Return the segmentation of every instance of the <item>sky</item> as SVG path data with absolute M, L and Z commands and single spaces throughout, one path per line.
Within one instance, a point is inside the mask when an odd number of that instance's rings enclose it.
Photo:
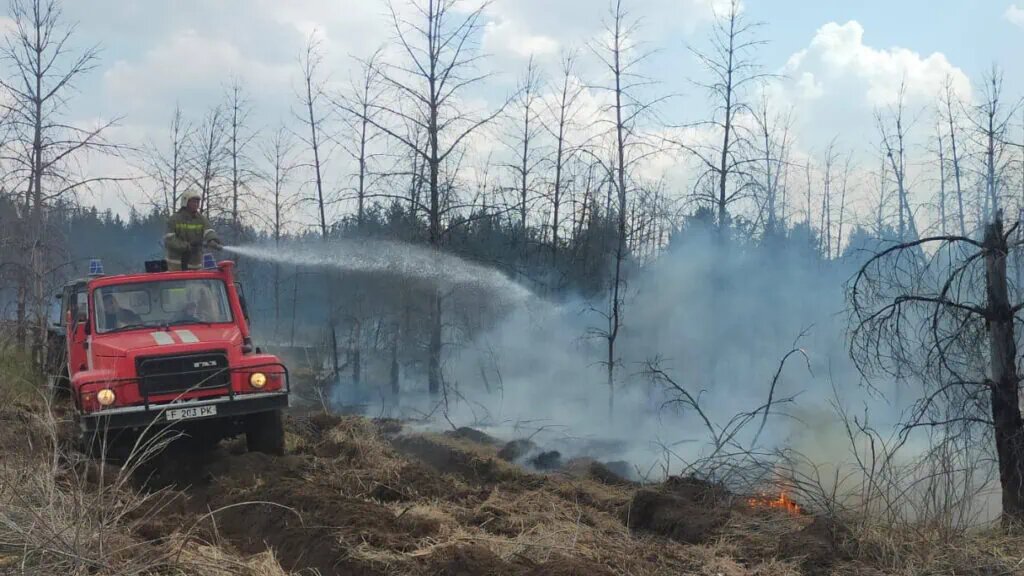
M 295 124 L 298 58 L 310 34 L 319 34 L 326 55 L 325 66 L 332 86 L 343 86 L 353 70 L 353 57 L 364 57 L 392 39 L 383 0 L 182 0 L 159 2 L 141 0 L 68 0 L 64 4 L 67 21 L 78 23 L 76 42 L 83 47 L 97 42 L 101 48 L 101 65 L 80 83 L 69 114 L 80 124 L 119 116 L 114 138 L 135 146 L 163 140 L 176 102 L 190 120 L 197 122 L 208 108 L 223 99 L 226 83 L 234 76 L 243 82 L 251 99 L 254 126 L 269 134 L 280 122 Z M 920 132 L 928 132 L 927 109 L 947 74 L 960 92 L 968 99 L 984 72 L 997 63 L 1005 72 L 1007 94 L 1024 95 L 1024 0 L 743 0 L 746 18 L 764 23 L 758 34 L 769 42 L 757 52 L 765 71 L 783 75 L 774 94 L 795 112 L 797 148 L 813 155 L 835 137 L 849 150 L 870 150 L 875 137 L 873 109 L 892 105 L 902 78 L 908 79 L 907 105 L 918 113 Z M 496 106 L 507 97 L 531 54 L 554 77 L 560 50 L 583 47 L 600 34 L 608 6 L 604 0 L 495 0 L 486 11 L 482 47 L 489 57 L 484 67 L 496 75 L 472 96 L 485 106 Z M 683 124 L 707 115 L 706 97 L 689 79 L 701 79 L 702 71 L 687 47 L 704 45 L 715 11 L 722 9 L 728 0 L 624 0 L 629 13 L 641 20 L 641 36 L 646 45 L 657 50 L 644 72 L 660 82 L 654 89 L 676 95 L 659 110 L 667 123 Z M 125 213 L 140 193 L 104 189 L 87 196 L 83 201 Z M 131 171 L 122 159 L 92 159 L 92 171 Z M 594 71 L 594 63 L 584 54 L 581 76 Z M 340 163 L 332 167 L 339 182 L 347 168 Z

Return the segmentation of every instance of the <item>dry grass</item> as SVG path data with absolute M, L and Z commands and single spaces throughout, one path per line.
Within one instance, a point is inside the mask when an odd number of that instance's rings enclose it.
M 1024 574 L 1024 538 L 1019 534 L 1011 534 L 995 528 L 973 530 L 963 533 L 951 533 L 947 531 L 924 528 L 919 525 L 889 526 L 868 524 L 850 537 L 850 547 L 853 553 L 849 574 L 855 574 L 858 569 L 866 573 L 871 570 L 893 575 L 946 574 L 1005 576 Z
M 0 401 L 5 407 L 13 404 L 28 405 L 39 401 L 41 387 L 38 375 L 34 370 L 29 355 L 21 351 L 13 350 L 0 350 L 0 372 L 3 376 L 3 385 L 0 385 Z
M 191 573 L 213 576 L 287 576 L 286 572 L 281 568 L 273 552 L 269 551 L 244 558 L 227 552 L 229 546 L 204 544 L 193 541 L 184 541 L 180 535 L 176 535 L 168 544 L 181 551 L 177 554 L 175 570 L 193 571 Z
M 485 550 L 516 572 L 522 566 L 568 566 L 563 573 L 661 575 L 689 574 L 710 576 L 832 574 L 868 575 L 883 574 L 1020 574 L 1024 539 L 987 533 L 961 534 L 921 534 L 905 527 L 851 534 L 841 545 L 850 551 L 849 557 L 829 566 L 804 565 L 801 553 L 784 547 L 812 523 L 812 518 L 791 516 L 779 511 L 733 514 L 720 536 L 703 545 L 686 545 L 651 535 L 629 533 L 623 524 L 635 487 L 603 484 L 590 478 L 557 474 L 539 477 L 496 458 L 497 447 L 441 434 L 414 434 L 412 445 L 436 449 L 454 465 L 450 473 L 425 476 L 413 457 L 401 453 L 369 420 L 344 417 L 305 448 L 323 453 L 316 461 L 316 482 L 336 487 L 341 494 L 374 500 L 379 486 L 395 488 L 405 495 L 400 501 L 385 503 L 394 517 L 438 526 L 432 534 L 401 550 L 373 545 L 366 541 L 352 541 L 349 556 L 391 574 L 439 573 L 437 564 L 460 550 Z M 473 480 L 480 469 L 485 470 L 488 487 L 481 490 Z M 440 488 L 420 485 L 426 480 L 440 482 Z
M 590 479 L 553 475 L 545 477 L 539 486 L 535 482 L 517 483 L 516 478 L 537 478 L 499 461 L 494 464 L 503 478 L 481 501 L 455 502 L 444 500 L 391 504 L 394 513 L 428 518 L 442 526 L 434 537 L 422 540 L 420 548 L 402 554 L 361 545 L 357 553 L 367 560 L 396 566 L 442 554 L 447 550 L 471 545 L 484 547 L 507 562 L 523 559 L 540 565 L 562 555 L 617 574 L 706 574 L 710 575 L 889 574 L 974 574 L 1001 575 L 1024 574 L 1024 537 L 985 531 L 972 532 L 924 531 L 908 526 L 883 528 L 877 527 L 857 533 L 839 530 L 834 539 L 843 553 L 830 559 L 828 565 L 803 563 L 809 559 L 801 553 L 802 535 L 811 528 L 813 516 L 793 516 L 781 511 L 735 512 L 715 541 L 702 545 L 684 545 L 655 536 L 628 533 L 622 521 L 634 489 L 627 486 L 609 486 Z M 442 435 L 426 434 L 421 437 L 477 459 L 495 459 L 496 448 Z
M 605 484 L 580 472 L 535 476 L 496 458 L 497 448 L 441 434 L 412 435 L 393 442 L 370 420 L 351 417 L 293 426 L 288 435 L 289 448 L 299 454 L 273 462 L 294 472 L 293 480 L 313 491 L 373 504 L 398 532 L 385 538 L 343 530 L 345 519 L 338 519 L 336 539 L 346 558 L 369 571 L 397 575 L 442 574 L 459 568 L 468 573 L 514 574 L 543 568 L 543 573 L 731 576 L 754 575 L 916 575 L 923 574 L 1006 575 L 1024 574 L 1024 538 L 995 531 L 960 532 L 930 530 L 919 525 L 886 526 L 862 520 L 838 523 L 857 527 L 857 531 L 842 530 L 837 553 L 827 565 L 809 563 L 801 540 L 816 522 L 811 516 L 791 516 L 784 512 L 735 509 L 725 525 L 701 545 L 684 544 L 657 535 L 631 532 L 624 526 L 636 486 Z M 18 437 L 19 443 L 0 442 L 0 574 L 53 574 L 277 576 L 286 574 L 273 550 L 251 555 L 239 554 L 237 536 L 212 530 L 188 531 L 188 524 L 217 525 L 216 513 L 201 522 L 198 513 L 156 537 L 142 538 L 143 525 L 179 494 L 166 490 L 143 491 L 128 482 L 125 471 L 88 462 L 63 446 L 60 424 L 41 403 L 0 409 L 5 438 Z M 251 478 L 246 486 L 241 475 L 216 483 L 243 498 L 273 483 L 271 479 Z M 451 469 L 442 474 L 417 459 L 409 450 L 423 450 L 427 461 L 451 462 Z M 432 527 L 414 533 L 404 527 Z
M 167 538 L 156 540 L 140 539 L 136 528 L 164 509 L 176 495 L 164 490 L 146 491 L 133 487 L 130 477 L 136 467 L 162 447 L 161 438 L 142 446 L 124 468 L 101 465 L 70 449 L 64 434 L 65 424 L 57 419 L 42 399 L 0 409 L 0 422 L 5 423 L 4 436 L 18 441 L 0 445 L 0 573 L 78 576 L 99 574 L 112 576 L 155 575 L 172 574 L 187 575 L 275 576 L 283 573 L 270 553 L 246 559 L 227 552 L 225 548 Z
M 568 573 L 737 575 L 746 574 L 799 574 L 789 564 L 771 559 L 745 566 L 730 556 L 736 550 L 723 542 L 705 546 L 691 546 L 652 536 L 630 534 L 623 521 L 634 487 L 603 484 L 592 479 L 555 475 L 537 477 L 496 458 L 497 448 L 441 434 L 421 434 L 416 440 L 453 450 L 452 460 L 459 462 L 490 461 L 489 468 L 499 481 L 480 498 L 456 499 L 438 498 L 411 503 L 399 502 L 388 504 L 396 517 L 413 517 L 438 524 L 438 528 L 432 536 L 422 539 L 414 549 L 399 552 L 372 546 L 364 542 L 352 552 L 356 557 L 378 566 L 387 566 L 396 573 L 420 574 L 422 564 L 450 555 L 455 549 L 482 548 L 509 565 L 547 565 L 569 562 Z

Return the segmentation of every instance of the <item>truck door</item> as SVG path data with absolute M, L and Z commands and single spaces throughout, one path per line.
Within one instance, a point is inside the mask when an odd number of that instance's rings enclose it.
M 88 352 L 87 348 L 89 328 L 88 305 L 88 295 L 87 288 L 83 283 L 70 288 L 68 296 L 68 359 L 69 373 L 72 374 L 88 368 Z

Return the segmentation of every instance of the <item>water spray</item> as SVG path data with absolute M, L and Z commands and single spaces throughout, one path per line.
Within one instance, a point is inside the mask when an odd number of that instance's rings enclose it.
M 344 271 L 385 274 L 433 282 L 441 286 L 474 287 L 492 292 L 512 302 L 525 302 L 534 296 L 527 288 L 509 278 L 498 270 L 468 261 L 453 255 L 400 242 L 380 240 L 339 240 L 320 245 L 297 247 L 251 246 L 224 246 L 223 251 L 263 261 L 317 268 L 328 268 Z

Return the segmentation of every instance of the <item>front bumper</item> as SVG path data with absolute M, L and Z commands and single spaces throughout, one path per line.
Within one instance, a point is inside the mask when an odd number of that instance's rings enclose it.
M 286 408 L 289 403 L 289 395 L 287 391 L 275 392 L 239 394 L 221 397 L 179 401 L 161 405 L 135 406 L 108 409 L 95 413 L 81 415 L 79 419 L 82 432 L 88 434 L 98 431 L 135 428 L 160 427 L 180 423 L 188 423 L 206 420 L 238 417 L 250 414 Z M 165 410 L 172 409 L 200 407 L 215 405 L 218 411 L 215 415 L 176 421 L 166 421 Z

